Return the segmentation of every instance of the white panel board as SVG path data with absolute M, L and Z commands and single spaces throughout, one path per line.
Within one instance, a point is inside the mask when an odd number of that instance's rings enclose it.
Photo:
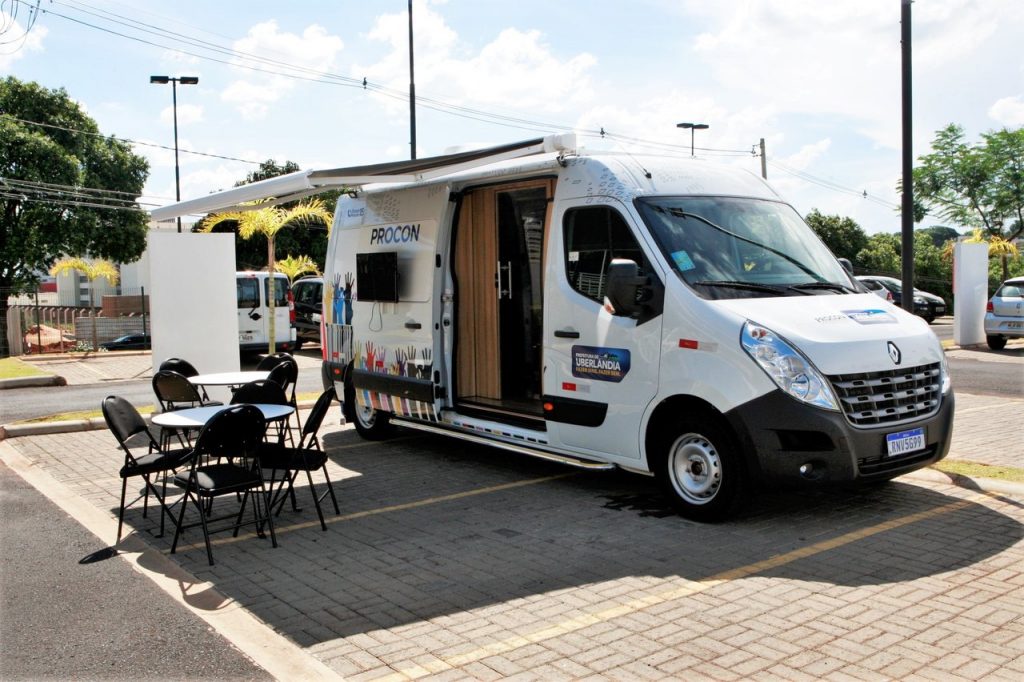
M 977 345 L 985 342 L 984 325 L 985 310 L 988 299 L 988 245 L 984 243 L 973 243 L 957 242 L 954 248 L 954 342 L 961 346 Z
M 153 372 L 168 357 L 178 357 L 187 360 L 202 373 L 237 371 L 240 367 L 238 334 L 234 234 L 197 234 L 159 231 L 149 233 L 150 284 Z M 230 391 L 223 389 L 208 389 L 211 399 L 229 402 Z

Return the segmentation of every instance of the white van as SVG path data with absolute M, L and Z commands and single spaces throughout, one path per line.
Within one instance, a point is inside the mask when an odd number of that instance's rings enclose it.
M 791 206 L 753 173 L 691 159 L 577 151 L 572 136 L 557 136 L 479 152 L 366 167 L 303 172 L 181 204 L 181 209 L 207 210 L 260 196 L 288 196 L 341 185 L 349 191 L 338 201 L 324 273 L 325 375 L 337 383 L 346 414 L 365 438 L 381 438 L 395 424 L 589 468 L 615 468 L 654 474 L 682 513 L 700 520 L 724 519 L 755 489 L 789 483 L 808 485 L 883 481 L 942 459 L 949 449 L 954 401 L 942 348 L 923 320 L 879 301 L 847 273 Z M 376 179 L 404 181 L 369 185 Z
M 253 352 L 264 353 L 268 351 L 270 335 L 270 296 L 267 272 L 245 271 L 236 273 L 239 340 L 240 351 L 248 353 Z M 283 351 L 292 350 L 295 346 L 295 330 L 292 326 L 294 312 L 287 276 L 277 273 L 274 278 L 275 288 L 274 334 L 276 350 Z

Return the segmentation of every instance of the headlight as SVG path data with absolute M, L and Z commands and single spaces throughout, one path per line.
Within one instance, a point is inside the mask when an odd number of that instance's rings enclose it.
M 927 303 L 925 299 L 922 297 L 916 296 L 912 299 L 915 303 L 923 305 Z
M 941 391 L 943 395 L 949 393 L 951 386 L 951 380 L 948 363 L 945 353 L 940 346 L 939 353 L 940 353 Z
M 838 403 L 828 383 L 824 378 L 802 354 L 769 329 L 747 320 L 744 325 L 741 336 L 741 344 L 746 351 L 776 384 L 781 390 L 801 401 L 823 409 L 838 410 Z

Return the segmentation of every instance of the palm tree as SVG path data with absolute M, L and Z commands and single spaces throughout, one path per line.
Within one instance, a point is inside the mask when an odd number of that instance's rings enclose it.
M 85 275 L 90 284 L 89 289 L 89 304 L 92 321 L 92 347 L 94 351 L 98 349 L 97 331 L 95 318 L 93 281 L 101 277 L 105 278 L 111 286 L 115 286 L 119 279 L 119 272 L 116 265 L 106 260 L 97 260 L 89 262 L 81 258 L 67 258 L 56 261 L 49 273 L 54 276 L 65 274 L 72 271 L 78 271 Z
M 277 271 L 287 276 L 291 285 L 300 274 L 311 273 L 318 276 L 320 273 L 316 263 L 309 256 L 303 255 L 294 257 L 289 254 L 289 256 L 275 264 Z
M 271 207 L 229 212 L 212 215 L 203 220 L 199 231 L 210 232 L 219 224 L 230 221 L 238 223 L 238 235 L 247 240 L 257 234 L 266 236 L 268 244 L 268 265 L 267 270 L 272 276 L 268 278 L 269 338 L 269 353 L 274 353 L 276 349 L 275 308 L 275 287 L 272 274 L 276 271 L 275 256 L 275 236 L 282 228 L 317 223 L 330 227 L 332 216 L 319 198 L 297 204 L 291 208 Z

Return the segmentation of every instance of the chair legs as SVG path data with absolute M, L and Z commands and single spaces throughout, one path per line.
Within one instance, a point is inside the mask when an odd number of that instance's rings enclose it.
M 325 464 L 322 468 L 326 485 L 326 490 L 318 495 L 309 469 L 305 470 L 309 487 L 316 509 L 322 530 L 326 531 L 327 527 L 320 502 L 330 494 L 335 514 L 341 514 Z M 298 475 L 298 469 L 286 475 L 281 479 L 277 490 L 274 494 L 271 504 L 272 509 L 277 508 L 273 515 L 279 515 L 287 499 L 291 499 L 293 511 L 300 511 L 296 504 L 294 483 Z M 286 483 L 288 490 L 283 490 Z M 272 475 L 272 484 L 275 479 Z
M 176 530 L 170 551 L 171 555 L 176 553 L 178 541 L 184 529 L 198 525 L 202 528 L 209 565 L 214 566 L 214 562 L 210 534 L 222 530 L 233 529 L 233 537 L 237 537 L 241 526 L 246 524 L 242 522 L 249 497 L 253 496 L 253 521 L 258 537 L 264 538 L 263 526 L 265 522 L 269 528 L 273 547 L 278 547 L 270 506 L 268 491 L 261 485 L 259 490 L 247 490 L 243 492 L 238 514 L 231 515 L 235 522 L 228 527 L 211 530 L 208 524 L 230 517 L 211 518 L 214 496 L 195 495 L 191 490 L 186 490 L 176 525 Z M 199 512 L 200 520 L 198 524 L 184 525 L 185 509 L 190 498 Z
M 143 475 L 144 484 L 143 501 L 143 518 L 148 518 L 148 498 L 151 491 L 160 505 L 160 534 L 156 537 L 162 537 L 165 530 L 165 516 L 170 516 L 173 524 L 174 520 L 166 504 L 167 484 L 165 474 L 162 482 L 162 492 L 158 492 L 149 475 Z M 115 544 L 119 543 L 122 535 L 124 517 L 125 513 L 128 477 L 123 477 L 119 511 L 117 536 Z

